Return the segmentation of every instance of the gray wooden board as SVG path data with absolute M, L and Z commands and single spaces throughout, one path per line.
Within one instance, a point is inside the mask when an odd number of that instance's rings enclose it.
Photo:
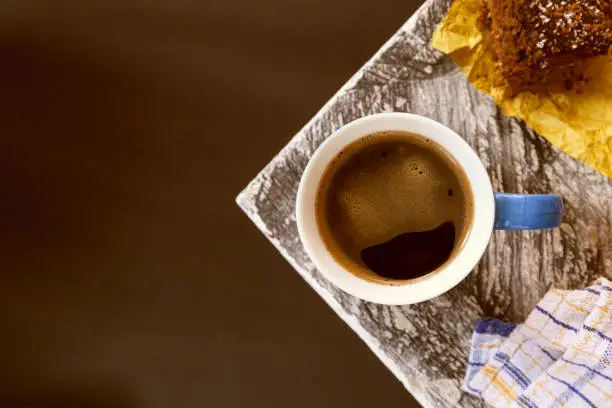
M 612 276 L 612 184 L 609 179 L 554 147 L 519 120 L 506 117 L 490 98 L 474 89 L 451 59 L 429 46 L 431 35 L 450 5 L 450 0 L 428 0 L 364 67 L 357 72 L 349 81 L 237 197 L 238 204 L 286 259 L 333 309 L 368 345 L 424 407 L 477 407 L 482 403 L 460 391 L 474 322 L 483 315 L 518 322 L 523 320 L 549 287 L 572 288 L 584 286 L 599 275 Z M 563 196 L 565 205 L 564 223 L 558 230 L 539 232 L 495 232 L 486 253 L 474 271 L 455 289 L 433 300 L 412 306 L 384 306 L 361 301 L 337 289 L 322 277 L 305 254 L 297 233 L 294 211 L 295 198 L 301 174 L 316 147 L 337 128 L 362 116 L 387 111 L 413 112 L 439 121 L 463 136 L 484 162 L 496 191 L 523 193 L 555 192 Z

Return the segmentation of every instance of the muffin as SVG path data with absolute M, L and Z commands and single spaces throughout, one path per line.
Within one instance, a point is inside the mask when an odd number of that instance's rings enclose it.
M 490 27 L 497 59 L 499 78 L 509 86 L 509 93 L 514 94 L 527 90 L 535 91 L 557 87 L 569 90 L 585 80 L 583 74 L 587 60 L 593 57 L 608 54 L 612 45 L 612 0 L 487 0 Z

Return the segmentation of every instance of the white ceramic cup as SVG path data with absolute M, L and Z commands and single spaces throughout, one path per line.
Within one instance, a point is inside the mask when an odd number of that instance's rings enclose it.
M 383 113 L 361 118 L 342 127 L 322 143 L 309 162 L 303 174 L 298 190 L 296 206 L 296 215 L 298 230 L 305 250 L 322 275 L 342 290 L 362 299 L 378 303 L 395 305 L 416 303 L 433 298 L 451 289 L 468 275 L 480 259 L 487 246 L 494 227 L 495 213 L 494 193 L 487 172 L 479 158 L 469 145 L 456 133 L 438 122 L 418 115 L 403 113 Z M 473 197 L 473 220 L 468 235 L 458 253 L 450 260 L 433 273 L 412 281 L 398 281 L 394 282 L 366 280 L 352 273 L 336 261 L 326 247 L 318 231 L 315 212 L 315 200 L 320 181 L 331 160 L 350 143 L 362 137 L 375 132 L 392 130 L 412 132 L 433 140 L 446 149 L 462 168 L 469 181 Z

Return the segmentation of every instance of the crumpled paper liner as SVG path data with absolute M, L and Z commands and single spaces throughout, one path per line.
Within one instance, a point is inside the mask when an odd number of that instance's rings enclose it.
M 462 70 L 475 87 L 480 91 L 491 95 L 506 115 L 521 118 L 538 133 L 565 152 L 612 178 L 612 56 L 608 55 L 595 58 L 590 62 L 585 74 L 588 81 L 580 90 L 539 94 L 524 92 L 508 98 L 503 87 L 494 85 L 495 66 L 494 55 L 489 31 L 481 17 L 485 10 L 485 0 L 455 0 L 451 8 L 434 33 L 432 41 L 433 47 L 449 55 Z

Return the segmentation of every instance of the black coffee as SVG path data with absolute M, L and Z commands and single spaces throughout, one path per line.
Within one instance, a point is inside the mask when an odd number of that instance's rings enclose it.
M 316 203 L 317 221 L 319 231 L 328 249 L 335 259 L 359 276 L 375 280 L 406 280 L 418 278 L 434 271 L 448 261 L 461 246 L 467 234 L 472 216 L 472 196 L 466 176 L 452 157 L 438 144 L 422 136 L 406 132 L 388 131 L 369 135 L 353 143 L 340 152 L 327 168 L 318 188 Z

